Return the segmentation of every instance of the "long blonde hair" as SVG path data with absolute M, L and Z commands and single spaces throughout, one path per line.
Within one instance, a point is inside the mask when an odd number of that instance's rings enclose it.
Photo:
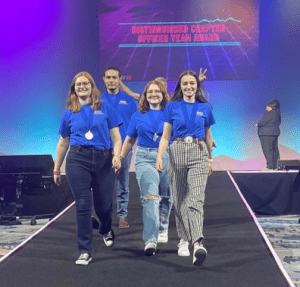
M 89 81 L 91 85 L 92 89 L 91 94 L 91 105 L 92 109 L 96 110 L 101 106 L 100 95 L 101 97 L 100 92 L 97 87 L 93 78 L 88 72 L 84 71 L 82 71 L 75 75 L 75 76 L 72 81 L 67 99 L 67 108 L 75 113 L 80 112 L 81 108 L 78 97 L 75 91 L 75 83 L 78 78 L 82 76 L 86 77 Z

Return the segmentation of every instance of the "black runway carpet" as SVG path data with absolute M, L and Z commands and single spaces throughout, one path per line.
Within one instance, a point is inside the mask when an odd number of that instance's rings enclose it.
M 113 226 L 116 237 L 114 246 L 110 249 L 104 245 L 102 238 L 94 230 L 94 250 L 92 262 L 87 266 L 77 266 L 73 263 L 78 256 L 75 238 L 75 211 L 74 207 L 56 221 L 19 251 L 0 265 L 0 281 L 2 287 L 16 287 L 23 286 L 27 287 L 96 286 L 110 287 L 119 286 L 146 286 L 179 287 L 198 286 L 217 287 L 230 286 L 247 287 L 270 286 L 275 287 L 289 286 L 272 257 L 249 213 L 235 189 L 226 172 L 215 172 L 209 179 L 206 194 L 204 231 L 205 239 L 204 244 L 208 251 L 208 256 L 202 267 L 192 265 L 192 257 L 178 257 L 177 252 L 178 239 L 175 227 L 174 213 L 172 210 L 169 234 L 169 242 L 165 244 L 159 244 L 157 252 L 153 257 L 146 257 L 143 252 L 144 244 L 142 240 L 142 213 L 139 196 L 139 192 L 134 173 L 131 174 L 131 190 L 128 219 L 130 224 L 130 229 L 117 229 L 117 216 L 114 213 Z

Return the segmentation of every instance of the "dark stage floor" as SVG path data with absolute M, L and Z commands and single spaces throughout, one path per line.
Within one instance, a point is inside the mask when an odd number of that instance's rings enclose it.
M 88 266 L 82 267 L 77 266 L 73 263 L 78 256 L 75 238 L 75 209 L 72 208 L 15 254 L 0 265 L 0 277 L 1 285 L 6 287 L 33 286 L 123 286 L 213 286 L 241 286 L 245 287 L 262 286 L 290 286 L 283 276 L 265 243 L 249 212 L 245 206 L 226 172 L 215 172 L 209 179 L 206 194 L 204 230 L 205 239 L 204 244 L 208 251 L 208 256 L 202 267 L 197 267 L 192 264 L 192 257 L 178 257 L 177 252 L 178 239 L 175 227 L 174 213 L 172 211 L 169 234 L 169 242 L 165 244 L 159 244 L 157 252 L 153 257 L 145 257 L 143 252 L 144 244 L 142 240 L 142 212 L 139 197 L 139 191 L 134 174 L 131 174 L 131 192 L 128 218 L 130 225 L 130 229 L 117 229 L 117 216 L 114 214 L 113 223 L 116 239 L 113 248 L 107 248 L 98 234 L 94 231 L 94 247 L 93 260 Z

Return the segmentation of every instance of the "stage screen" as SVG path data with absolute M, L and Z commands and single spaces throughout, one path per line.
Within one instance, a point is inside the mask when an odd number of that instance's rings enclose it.
M 123 81 L 131 81 L 135 82 L 152 80 L 157 77 L 163 77 L 170 81 L 176 81 L 180 73 L 185 70 L 194 70 L 198 72 L 200 67 L 207 69 L 207 79 L 212 80 L 251 80 L 258 79 L 259 47 L 259 17 L 258 0 L 222 0 L 196 1 L 192 0 L 178 1 L 169 0 L 161 1 L 135 0 L 131 1 L 119 0 L 101 1 L 99 19 L 100 57 L 100 64 L 101 74 L 107 67 L 116 66 L 122 71 Z

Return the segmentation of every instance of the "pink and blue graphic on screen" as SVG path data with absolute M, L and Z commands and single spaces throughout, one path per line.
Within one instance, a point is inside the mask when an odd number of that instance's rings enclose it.
M 100 23 L 101 65 L 102 69 L 109 66 L 118 64 L 123 73 L 124 80 L 131 81 L 148 81 L 159 76 L 165 77 L 169 81 L 175 81 L 181 71 L 189 69 L 198 71 L 199 67 L 208 68 L 208 77 L 213 80 L 252 80 L 258 78 L 259 37 L 258 16 L 258 1 L 238 1 L 234 0 L 226 1 L 221 0 L 196 2 L 189 0 L 180 2 L 168 0 L 159 2 L 152 1 L 157 4 L 149 5 L 149 1 L 135 1 L 120 3 L 109 1 L 115 8 L 113 12 L 101 14 L 99 19 Z

